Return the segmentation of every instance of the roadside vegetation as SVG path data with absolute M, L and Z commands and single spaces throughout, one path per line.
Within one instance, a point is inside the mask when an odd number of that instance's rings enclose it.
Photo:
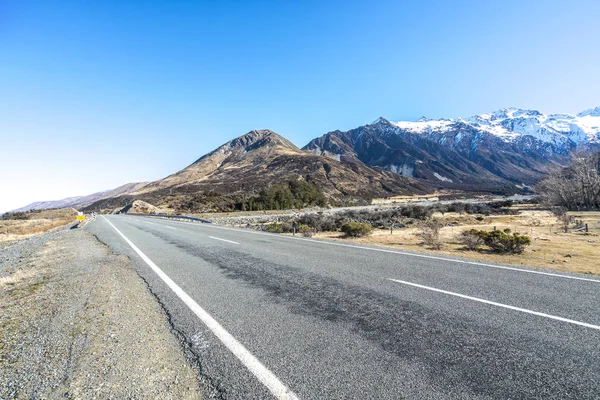
M 0 243 L 6 243 L 50 230 L 76 221 L 77 211 L 71 208 L 67 209 L 35 210 L 26 212 L 6 213 L 0 217 Z
M 600 212 L 588 211 L 569 211 L 563 208 L 546 206 L 533 199 L 522 201 L 499 201 L 488 203 L 459 203 L 423 205 L 405 205 L 392 208 L 380 207 L 364 210 L 323 211 L 311 213 L 283 214 L 265 214 L 263 219 L 244 219 L 242 223 L 237 225 L 271 232 L 337 240 L 350 240 L 365 244 L 381 245 L 416 251 L 430 251 L 435 253 L 469 258 L 482 261 L 550 268 L 576 272 L 600 274 Z M 362 232 L 357 229 L 358 225 L 364 226 Z M 215 222 L 223 223 L 217 218 Z

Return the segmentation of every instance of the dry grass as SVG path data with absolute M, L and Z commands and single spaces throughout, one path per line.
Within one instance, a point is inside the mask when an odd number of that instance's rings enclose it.
M 549 211 L 522 209 L 519 215 L 485 217 L 479 222 L 475 216 L 454 214 L 434 215 L 446 224 L 456 224 L 456 226 L 444 226 L 439 233 L 443 248 L 435 251 L 424 247 L 416 236 L 417 228 L 396 229 L 391 236 L 389 230 L 376 230 L 371 237 L 348 239 L 358 243 L 387 246 L 414 251 L 427 251 L 432 253 L 463 257 L 481 261 L 555 269 L 559 270 L 600 275 L 600 212 L 577 212 L 571 213 L 575 219 L 581 219 L 589 224 L 590 233 L 562 233 L 557 220 Z M 520 255 L 503 255 L 480 251 L 469 251 L 456 239 L 461 232 L 472 228 L 492 230 L 494 226 L 498 229 L 508 228 L 515 232 L 529 235 L 532 239 L 532 244 Z M 339 233 L 318 233 L 316 237 L 342 240 Z
M 57 210 L 37 211 L 28 213 L 28 219 L 24 220 L 16 219 L 0 220 L 0 243 L 10 242 L 32 236 L 76 221 L 77 212 L 73 209 L 59 209 Z

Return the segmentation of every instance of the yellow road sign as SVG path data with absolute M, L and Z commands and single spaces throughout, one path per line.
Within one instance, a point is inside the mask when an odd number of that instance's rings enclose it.
M 84 215 L 78 215 L 77 218 L 77 220 L 82 221 L 86 218 L 85 217 Z

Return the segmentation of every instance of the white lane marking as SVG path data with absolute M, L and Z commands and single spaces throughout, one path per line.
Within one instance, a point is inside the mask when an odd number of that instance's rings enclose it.
M 260 382 L 264 384 L 277 399 L 285 399 L 298 400 L 298 396 L 288 388 L 267 368 L 209 314 L 201 307 L 171 279 L 132 242 L 107 219 L 103 216 L 104 220 L 109 224 L 142 259 L 177 295 L 215 335 L 256 377 Z
M 323 244 L 354 248 L 358 249 L 383 252 L 408 256 L 446 261 L 471 265 L 474 265 L 520 272 L 577 280 L 600 283 L 600 279 L 595 279 L 578 277 L 546 272 L 529 270 L 512 267 L 504 266 L 468 261 L 452 259 L 436 256 L 410 253 L 401 251 L 383 249 L 360 246 L 319 240 L 267 233 L 248 230 L 231 228 L 210 224 L 195 225 L 194 223 L 170 220 L 170 222 L 185 224 L 189 226 L 200 226 L 233 231 L 243 233 L 256 234 L 289 239 L 299 240 Z
M 391 281 L 424 289 L 446 294 L 495 306 L 530 314 L 547 318 L 577 325 L 593 329 L 600 330 L 600 326 L 582 322 L 557 316 L 508 305 L 487 300 L 476 297 L 469 296 L 436 288 L 405 281 L 389 278 L 387 279 Z
M 217 240 L 226 242 L 234 244 L 240 244 L 240 243 L 233 241 L 225 239 L 215 237 L 211 236 L 209 236 L 209 238 Z
M 162 225 L 165 227 L 170 229 L 177 230 L 177 228 L 171 227 L 166 225 Z

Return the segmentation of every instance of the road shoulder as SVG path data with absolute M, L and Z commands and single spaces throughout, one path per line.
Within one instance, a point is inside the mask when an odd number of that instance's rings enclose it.
M 140 277 L 127 257 L 115 255 L 88 232 L 79 230 L 57 232 L 43 236 L 14 248 L 0 249 L 0 370 L 3 377 L 0 387 L 0 398 L 155 398 L 190 399 L 201 398 L 197 380 L 198 372 L 188 362 L 163 310 Z

